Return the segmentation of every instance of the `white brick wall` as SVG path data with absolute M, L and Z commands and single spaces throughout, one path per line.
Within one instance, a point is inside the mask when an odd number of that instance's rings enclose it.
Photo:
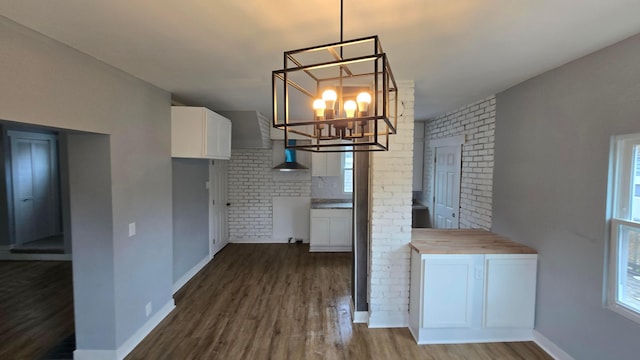
M 411 216 L 413 156 L 414 86 L 412 81 L 398 82 L 399 90 L 399 113 L 397 134 L 390 137 L 390 150 L 386 152 L 374 152 L 371 160 L 372 174 L 371 186 L 372 190 L 371 235 L 369 290 L 369 327 L 403 327 L 408 325 L 408 313 L 410 266 Z
M 427 121 L 425 125 L 424 185 L 425 189 L 423 201 L 428 204 L 432 204 L 433 194 L 433 181 L 434 159 L 433 149 L 429 145 L 429 140 L 440 139 L 465 134 L 467 139 L 463 146 L 462 159 L 460 213 L 460 228 L 476 228 L 491 229 L 492 213 L 492 189 L 494 158 L 495 106 L 495 95 L 479 101 Z
M 231 242 L 273 242 L 273 216 L 272 197 L 293 196 L 310 197 L 311 191 L 311 182 L 309 172 L 301 173 L 281 173 L 272 170 L 273 164 L 273 158 L 271 150 L 261 149 L 232 149 L 228 178 L 228 197 L 231 204 L 229 211 L 229 233 Z

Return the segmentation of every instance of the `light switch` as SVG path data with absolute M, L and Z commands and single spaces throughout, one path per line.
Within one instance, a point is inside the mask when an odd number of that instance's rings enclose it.
M 129 237 L 131 237 L 135 235 L 136 233 L 136 223 L 134 222 L 129 224 Z
M 211 182 L 207 181 L 205 183 L 205 189 L 209 189 L 210 187 L 210 183 Z

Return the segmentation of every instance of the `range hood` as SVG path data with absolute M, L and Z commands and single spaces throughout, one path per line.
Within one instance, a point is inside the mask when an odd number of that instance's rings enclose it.
M 278 165 L 273 168 L 274 170 L 283 171 L 308 171 L 308 167 L 307 167 L 296 162 L 296 153 L 295 149 L 290 149 L 284 148 L 285 156 L 285 162 Z M 288 139 L 288 145 L 296 146 L 296 140 Z

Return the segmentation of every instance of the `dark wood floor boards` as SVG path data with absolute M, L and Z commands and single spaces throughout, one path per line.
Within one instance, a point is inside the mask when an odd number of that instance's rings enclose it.
M 352 324 L 349 306 L 351 261 L 350 254 L 309 253 L 307 246 L 281 244 L 230 244 L 176 295 L 176 309 L 128 356 L 127 360 L 150 359 L 394 359 L 551 359 L 540 348 L 531 342 L 482 344 L 417 346 L 407 329 L 370 329 L 364 324 Z
M 58 343 L 74 332 L 72 273 L 70 262 L 37 261 L 0 261 L 0 359 L 39 359 Z
M 177 308 L 130 353 L 127 360 L 168 359 L 184 360 L 191 359 L 278 359 L 419 359 L 423 360 L 462 359 L 551 359 L 540 348 L 531 342 L 417 346 L 407 329 L 370 329 L 364 324 L 352 324 L 349 307 L 351 262 L 350 254 L 308 253 L 308 246 L 280 244 L 230 244 L 208 265 L 175 295 Z M 73 308 L 71 262 L 0 262 L 0 359 L 37 359 L 58 342 L 73 332 Z

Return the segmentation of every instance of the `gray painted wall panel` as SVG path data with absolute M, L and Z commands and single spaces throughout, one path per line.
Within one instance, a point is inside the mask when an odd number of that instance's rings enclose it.
M 115 317 L 113 242 L 113 233 L 110 174 L 110 158 L 109 137 L 105 135 L 69 135 L 67 138 L 69 174 L 69 185 L 73 190 L 70 200 L 71 216 L 73 220 L 72 237 L 77 240 L 72 243 L 73 263 L 74 306 L 76 339 L 78 344 L 91 344 L 91 349 L 102 349 L 107 350 L 115 348 Z M 78 345 L 82 349 L 86 349 L 88 345 Z
M 539 259 L 536 330 L 577 359 L 620 359 L 637 357 L 637 340 L 640 336 L 640 326 L 603 307 L 603 283 L 607 229 L 605 218 L 610 137 L 615 134 L 640 132 L 640 35 L 622 42 L 532 79 L 497 95 L 496 145 L 495 154 L 493 230 L 539 250 Z
M 172 300 L 172 226 L 170 136 L 170 94 L 66 46 L 0 16 L 0 47 L 2 51 L 2 66 L 0 70 L 0 119 L 59 128 L 101 133 L 110 135 L 111 195 L 113 293 L 106 296 L 115 300 L 115 347 L 119 346 L 146 322 L 145 303 L 152 301 L 154 312 Z M 84 349 L 113 349 L 113 341 L 106 335 L 102 338 L 79 338 L 78 347 Z M 94 305 L 75 314 L 92 318 L 97 311 L 109 317 L 110 310 Z M 137 236 L 128 238 L 128 225 L 137 222 Z M 72 233 L 78 224 L 72 215 Z M 70 189 L 72 202 L 76 190 L 72 185 Z M 82 212 L 82 208 L 72 208 L 72 213 Z M 102 257 L 103 253 L 95 252 L 93 256 Z M 74 237 L 74 250 L 79 240 Z M 84 171 L 94 171 L 91 166 Z M 103 325 L 95 322 L 94 327 Z
M 205 187 L 205 183 L 209 178 L 209 161 L 200 159 L 173 159 L 172 164 L 173 182 L 172 180 L 173 194 L 173 280 L 174 283 L 203 259 L 209 256 L 209 218 L 208 214 L 209 210 L 208 191 Z

